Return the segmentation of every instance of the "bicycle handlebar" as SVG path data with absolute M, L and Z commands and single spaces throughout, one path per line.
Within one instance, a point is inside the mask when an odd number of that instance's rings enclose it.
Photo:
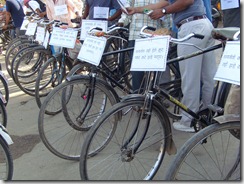
M 176 43 L 183 42 L 193 37 L 195 38 L 202 39 L 204 38 L 204 35 L 202 35 L 194 33 L 191 33 L 182 38 L 179 38 L 179 39 L 171 37 L 171 40 L 169 41 Z M 150 37 L 154 37 L 155 36 L 154 34 L 146 33 L 143 31 L 147 29 L 153 31 L 157 30 L 156 29 L 156 28 L 149 26 L 143 26 L 140 31 L 140 36 L 144 38 Z M 158 34 L 157 36 L 159 36 Z

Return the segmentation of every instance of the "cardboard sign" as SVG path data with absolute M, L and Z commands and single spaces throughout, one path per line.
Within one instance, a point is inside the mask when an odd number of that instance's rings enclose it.
M 215 80 L 226 82 L 233 84 L 240 85 L 240 41 L 230 41 L 226 43 L 226 45 L 223 54 L 216 73 L 214 79 Z
M 107 39 L 103 37 L 101 37 L 89 36 L 91 35 L 87 36 L 83 43 L 80 51 L 77 58 L 83 61 L 85 61 L 92 64 L 96 66 L 98 66 L 102 57 L 106 44 Z
M 156 37 L 143 39 L 138 39 L 135 41 L 135 45 L 134 49 L 132 62 L 130 71 L 165 71 L 166 69 L 166 65 L 169 46 L 169 41 L 170 37 L 168 36 L 160 36 Z
M 24 19 L 24 20 L 21 26 L 20 30 L 26 30 L 29 23 L 29 20 L 28 19 Z
M 27 27 L 27 29 L 25 33 L 25 35 L 27 35 L 31 36 L 35 35 L 36 30 L 37 26 L 37 23 L 33 22 L 30 22 Z
M 107 7 L 94 7 L 94 13 L 93 17 L 96 18 L 103 19 L 107 19 L 109 15 L 109 8 Z
M 82 20 L 82 24 L 81 31 L 80 40 L 84 40 L 86 38 L 87 34 L 87 33 L 91 28 L 98 27 L 103 29 L 103 31 L 107 32 L 108 24 L 108 22 L 107 21 L 97 20 L 88 20 L 84 19 Z
M 58 28 L 59 27 L 54 27 L 53 30 L 49 44 L 50 45 L 63 47 L 68 48 L 74 48 L 77 37 L 78 31 L 70 28 L 66 29 Z
M 42 43 L 44 41 L 45 33 L 45 28 L 43 27 L 38 26 L 37 29 L 36 34 L 36 38 L 35 39 L 40 42 Z
M 237 0 L 221 0 L 221 9 L 223 10 L 237 8 L 239 7 L 239 1 Z
M 42 46 L 43 45 L 47 50 L 47 48 L 49 41 L 50 34 L 47 30 L 45 36 Z
M 63 4 L 65 5 L 56 6 L 54 7 L 55 15 L 56 16 L 68 14 L 68 12 L 67 5 Z

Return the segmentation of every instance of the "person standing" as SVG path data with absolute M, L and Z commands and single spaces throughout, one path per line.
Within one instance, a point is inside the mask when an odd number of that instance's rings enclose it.
M 129 24 L 129 42 L 128 47 L 134 47 L 136 39 L 141 38 L 140 35 L 140 31 L 143 26 L 148 26 L 156 28 L 157 30 L 163 28 L 167 28 L 170 32 L 171 28 L 171 22 L 172 20 L 170 15 L 165 16 L 163 20 L 159 19 L 155 20 L 151 19 L 147 14 L 135 14 L 131 16 L 127 15 L 126 13 L 122 13 L 121 17 L 118 22 L 120 26 L 128 26 Z M 136 93 L 140 92 L 141 91 L 137 91 L 142 87 L 143 76 L 144 78 L 144 72 L 138 71 L 131 71 L 132 77 L 132 90 Z M 161 0 L 127 0 L 127 4 L 124 5 L 127 7 L 137 7 L 144 6 L 148 4 L 151 4 L 159 2 Z M 158 82 L 169 81 L 170 79 L 170 71 L 168 67 L 166 71 L 167 72 L 160 72 L 161 76 L 160 77 L 161 80 Z M 130 58 L 132 62 L 133 54 L 133 50 L 130 54 Z M 169 4 L 167 3 L 169 2 L 165 1 L 165 5 Z
M 118 0 L 85 0 L 85 7 L 84 12 L 81 18 L 82 19 L 97 20 L 107 20 L 108 22 L 108 26 L 114 25 L 118 20 L 120 17 L 122 12 L 120 6 L 117 1 Z M 97 17 L 100 12 L 103 12 L 104 16 L 105 17 Z M 111 10 L 112 10 L 115 12 L 111 15 L 113 16 L 109 16 L 110 9 Z M 105 12 L 106 11 L 108 12 Z
M 46 10 L 47 18 L 50 20 L 58 20 L 62 22 L 67 23 L 69 27 L 72 27 L 77 26 L 71 22 L 71 19 L 75 18 L 80 16 L 80 12 L 83 10 L 76 8 L 79 6 L 76 6 L 74 2 L 71 0 L 46 0 Z
M 29 13 L 34 13 L 39 15 L 37 16 L 44 17 L 46 16 L 46 11 L 42 11 L 38 2 L 34 0 L 24 0 L 24 5 L 28 8 L 27 11 Z
M 170 4 L 165 6 L 164 1 L 162 0 L 159 3 L 147 5 L 142 7 L 132 7 L 126 8 L 130 15 L 137 13 L 142 13 L 145 8 L 154 10 L 149 16 L 153 19 L 158 19 L 168 14 L 172 14 L 174 23 L 178 29 L 178 38 L 182 38 L 187 35 L 193 32 L 199 34 L 204 35 L 204 39 L 192 38 L 184 42 L 186 43 L 195 45 L 201 48 L 205 48 L 211 46 L 215 44 L 215 42 L 211 35 L 211 33 L 213 26 L 211 22 L 207 17 L 205 8 L 202 0 L 169 0 Z M 201 80 L 202 82 L 202 98 L 203 108 L 207 107 L 211 103 L 211 99 L 215 83 L 214 79 L 213 79 L 217 69 L 215 57 L 216 55 L 212 52 L 201 55 L 179 62 L 182 83 L 181 84 L 182 93 L 183 93 L 182 103 L 195 112 L 199 111 L 200 101 L 200 92 Z M 182 119 L 178 122 L 174 122 L 173 127 L 177 130 L 187 132 L 194 132 L 194 128 L 190 127 L 192 118 L 191 116 L 184 112 L 182 112 Z M 198 49 L 194 47 L 189 45 L 179 44 L 177 48 L 177 53 L 178 57 L 190 54 L 198 50 Z
M 240 110 L 241 105 L 240 92 L 240 85 L 236 85 L 232 84 L 227 98 L 226 103 L 224 107 L 224 114 L 235 114 L 240 115 L 241 109 Z M 240 29 L 241 20 L 240 1 L 241 0 L 238 0 L 238 6 L 236 7 L 223 10 L 223 27 L 239 27 Z
M 7 29 L 9 25 L 11 19 L 12 17 L 13 23 L 15 28 L 14 31 L 11 36 L 12 36 L 12 38 L 18 37 L 20 35 L 24 35 L 25 31 L 21 30 L 20 29 L 23 22 L 25 16 L 22 5 L 21 5 L 19 1 L 15 0 L 6 0 L 6 10 L 5 17 L 6 15 L 5 26 L 4 24 L 3 29 Z

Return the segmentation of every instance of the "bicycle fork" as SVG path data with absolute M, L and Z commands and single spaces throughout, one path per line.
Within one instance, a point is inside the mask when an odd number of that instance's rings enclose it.
M 146 95 L 144 105 L 141 110 L 140 108 L 139 108 L 135 110 L 139 112 L 139 116 L 136 123 L 136 126 L 132 132 L 129 137 L 122 146 L 121 149 L 121 158 L 123 162 L 128 162 L 134 159 L 135 152 L 136 154 L 146 136 L 149 129 L 152 112 L 153 98 L 156 96 L 151 92 L 150 92 Z M 142 119 L 146 119 L 145 127 L 144 128 L 141 137 L 137 139 L 138 134 L 138 130 L 140 123 L 140 122 Z M 132 147 L 129 146 L 133 139 L 135 140 Z

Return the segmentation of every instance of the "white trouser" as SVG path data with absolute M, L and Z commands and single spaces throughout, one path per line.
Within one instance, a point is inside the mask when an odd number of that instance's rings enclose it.
M 195 112 L 199 111 L 200 99 L 200 89 L 202 93 L 202 100 L 204 108 L 211 103 L 211 100 L 215 82 L 213 79 L 217 69 L 216 64 L 216 60 L 214 50 L 205 54 L 202 54 L 198 56 L 185 60 L 179 62 L 180 69 L 182 82 L 181 86 L 183 94 L 182 103 L 186 105 L 190 109 Z M 204 35 L 204 39 L 191 38 L 191 39 L 185 42 L 193 44 L 201 48 L 205 48 L 214 45 L 215 41 L 211 36 L 211 32 L 213 28 L 211 22 L 207 19 L 201 19 L 193 21 L 183 24 L 179 29 L 178 34 L 178 38 L 181 38 L 193 32 L 199 34 Z M 184 45 L 179 44 L 177 52 L 179 56 L 183 56 L 194 52 L 198 50 L 198 49 L 192 46 Z M 182 113 L 182 117 L 181 122 L 189 122 L 192 118 L 191 116 L 183 112 Z M 201 80 L 203 85 L 201 89 Z

